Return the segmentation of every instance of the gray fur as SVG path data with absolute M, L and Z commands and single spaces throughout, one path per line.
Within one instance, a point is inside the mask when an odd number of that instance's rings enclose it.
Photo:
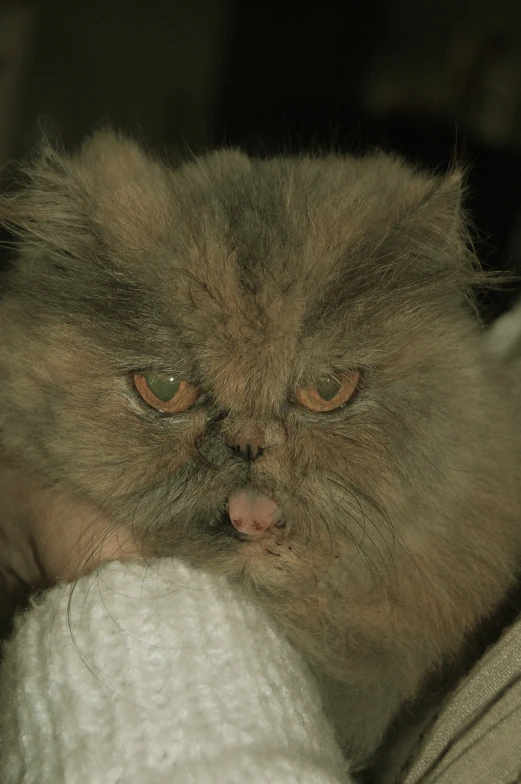
M 458 171 L 436 178 L 387 156 L 252 160 L 236 151 L 220 151 L 174 169 L 146 155 L 132 142 L 107 132 L 94 136 L 72 157 L 46 147 L 28 171 L 25 186 L 0 203 L 0 216 L 20 236 L 19 249 L 0 303 L 0 452 L 51 485 L 94 502 L 116 520 L 146 534 L 148 550 L 161 555 L 175 554 L 234 580 L 275 614 L 321 679 L 327 705 L 348 753 L 360 766 L 370 757 L 399 708 L 418 693 L 426 675 L 455 655 L 481 618 L 492 612 L 516 579 L 521 551 L 519 413 L 508 370 L 486 347 L 472 304 L 472 287 L 486 279 L 468 248 L 460 205 L 462 185 Z M 256 541 L 241 541 L 220 519 L 227 497 L 236 489 L 250 483 L 275 497 L 283 510 L 283 525 Z M 131 372 L 150 369 L 179 371 L 202 390 L 202 400 L 185 414 L 163 417 L 139 400 L 130 381 Z M 297 406 L 291 393 L 323 372 L 360 370 L 361 389 L 347 406 L 328 414 L 313 414 Z M 228 446 L 253 431 L 263 433 L 263 458 L 247 465 Z

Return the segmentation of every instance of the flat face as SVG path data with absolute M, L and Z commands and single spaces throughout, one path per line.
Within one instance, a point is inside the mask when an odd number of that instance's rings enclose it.
M 457 213 L 459 182 L 429 178 L 384 155 L 366 159 L 335 158 L 256 161 L 228 150 L 174 170 L 148 158 L 131 142 L 101 135 L 70 160 L 51 152 L 33 171 L 33 188 L 25 193 L 24 247 L 0 311 L 2 330 L 10 349 L 0 355 L 5 450 L 20 450 L 48 480 L 85 495 L 121 521 L 145 532 L 152 552 L 184 554 L 221 571 L 254 575 L 269 590 L 306 579 L 315 570 L 334 575 L 341 560 L 345 579 L 355 571 L 368 579 L 385 569 L 395 532 L 389 520 L 423 489 L 432 463 L 451 451 L 454 422 L 461 416 L 462 400 L 447 395 L 447 372 L 457 385 L 462 341 L 474 339 L 473 324 L 462 303 L 473 274 L 460 241 Z
M 104 133 L 92 139 L 72 158 L 47 150 L 31 170 L 28 185 L 15 199 L 0 198 L 0 217 L 17 228 L 21 241 L 0 305 L 0 454 L 57 488 L 98 505 L 102 514 L 143 542 L 147 555 L 180 557 L 237 581 L 275 614 L 290 637 L 321 672 L 353 686 L 356 699 L 370 685 L 366 721 L 350 712 L 355 740 L 376 719 L 373 737 L 349 747 L 357 760 L 373 751 L 395 707 L 415 694 L 426 672 L 455 651 L 478 620 L 497 605 L 513 578 L 519 553 L 519 445 L 503 370 L 486 355 L 479 325 L 468 305 L 470 288 L 484 279 L 467 247 L 459 211 L 459 175 L 432 178 L 388 157 L 252 160 L 232 150 L 216 153 L 175 169 L 149 158 L 132 142 Z

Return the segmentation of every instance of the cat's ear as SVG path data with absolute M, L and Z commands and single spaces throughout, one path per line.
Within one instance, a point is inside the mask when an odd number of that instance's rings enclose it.
M 455 169 L 447 174 L 433 179 L 425 187 L 418 202 L 413 209 L 414 221 L 418 222 L 423 228 L 433 227 L 445 236 L 450 235 L 454 232 L 459 232 L 463 220 L 462 211 L 462 201 L 464 193 L 464 177 L 462 169 Z
M 111 237 L 122 251 L 126 250 L 130 252 L 151 250 L 156 247 L 167 227 L 169 218 L 170 194 L 167 171 L 163 164 L 143 152 L 142 148 L 133 140 L 111 133 L 97 134 L 85 144 L 76 159 L 76 165 L 83 183 L 91 198 L 97 225 L 101 233 Z
M 411 181 L 405 201 L 397 205 L 387 239 L 388 243 L 395 246 L 395 252 L 403 251 L 421 257 L 424 264 L 445 265 L 457 264 L 461 262 L 461 252 L 466 240 L 466 217 L 462 208 L 462 201 L 464 193 L 464 175 L 462 170 L 456 169 L 447 174 L 434 178 L 416 178 Z
M 0 204 L 0 220 L 11 228 L 26 244 L 45 252 L 79 259 L 93 243 L 100 240 L 116 245 L 121 253 L 153 245 L 167 218 L 168 185 L 165 173 L 161 165 L 144 154 L 136 143 L 111 132 L 101 132 L 91 137 L 75 155 L 68 155 L 45 142 L 36 161 L 25 169 L 26 187 L 13 196 L 3 198 Z

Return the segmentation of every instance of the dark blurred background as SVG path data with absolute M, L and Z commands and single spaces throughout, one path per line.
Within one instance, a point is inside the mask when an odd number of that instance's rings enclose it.
M 87 0 L 83 2 L 0 0 L 0 164 L 24 155 L 35 146 L 43 130 L 71 146 L 102 122 L 141 137 L 149 147 L 196 151 L 224 144 L 242 146 L 254 154 L 295 153 L 305 148 L 360 152 L 376 146 L 396 151 L 440 171 L 456 159 L 470 164 L 468 205 L 475 223 L 474 237 L 481 257 L 489 267 L 521 273 L 521 6 L 520 0 L 321 0 L 317 2 L 205 0 Z M 521 287 L 515 284 L 482 300 L 485 318 L 492 318 L 506 308 Z

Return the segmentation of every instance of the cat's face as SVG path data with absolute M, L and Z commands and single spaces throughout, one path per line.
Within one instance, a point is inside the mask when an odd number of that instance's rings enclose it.
M 24 244 L 0 307 L 1 330 L 5 337 L 0 354 L 1 450 L 24 461 L 51 482 L 83 494 L 126 524 L 144 531 L 158 553 L 179 553 L 227 573 L 244 573 L 267 589 L 279 590 L 292 583 L 303 591 L 311 573 L 348 574 L 364 581 L 384 572 L 404 528 L 414 526 L 416 507 L 452 452 L 455 428 L 465 419 L 469 389 L 477 388 L 473 354 L 475 328 L 464 303 L 464 291 L 475 275 L 466 258 L 458 220 L 458 178 L 433 180 L 383 156 L 361 161 L 350 159 L 251 161 L 238 153 L 224 152 L 172 171 L 146 158 L 133 144 L 108 135 L 96 138 L 73 159 L 48 154 L 34 167 L 30 189 L 2 209 L 21 229 Z

